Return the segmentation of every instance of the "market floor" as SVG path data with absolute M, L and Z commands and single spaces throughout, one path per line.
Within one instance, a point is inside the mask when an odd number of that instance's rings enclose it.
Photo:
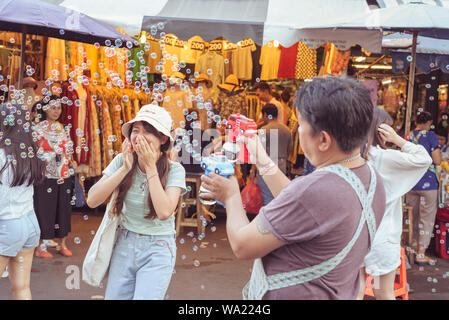
M 224 216 L 219 214 L 213 224 L 208 226 L 206 230 L 206 237 L 200 241 L 195 238 L 190 232 L 196 232 L 195 228 L 184 228 L 177 240 L 178 251 L 175 271 L 166 298 L 172 300 L 240 300 L 242 288 L 250 276 L 251 261 L 237 260 L 233 255 L 226 236 Z M 90 213 L 73 214 L 72 221 L 72 232 L 69 236 L 69 248 L 73 251 L 73 256 L 68 258 L 56 254 L 54 249 L 48 249 L 55 255 L 53 259 L 33 258 L 33 271 L 31 275 L 31 289 L 34 300 L 80 300 L 103 299 L 105 289 L 90 286 L 80 280 L 83 260 L 95 232 L 101 221 L 101 216 Z M 410 299 L 421 300 L 425 299 L 438 300 L 449 300 L 449 260 L 438 259 L 437 265 L 420 268 L 413 266 L 407 273 L 409 285 L 413 291 L 410 295 Z M 2 278 L 0 282 L 0 300 L 8 300 L 12 298 L 8 279 Z

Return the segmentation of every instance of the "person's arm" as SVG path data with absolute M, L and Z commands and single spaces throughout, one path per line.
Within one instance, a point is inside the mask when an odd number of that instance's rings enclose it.
M 398 135 L 390 126 L 383 124 L 378 128 L 380 138 L 386 142 L 390 142 L 401 148 L 401 151 L 389 149 L 383 150 L 378 150 L 372 146 L 368 154 L 378 172 L 382 177 L 386 191 L 387 203 L 401 197 L 413 188 L 427 171 L 432 162 L 432 160 L 427 151 L 422 145 L 412 143 L 407 141 Z
M 86 202 L 90 208 L 94 208 L 102 204 L 112 193 L 119 185 L 131 169 L 133 164 L 133 156 L 131 150 L 131 145 L 126 138 L 122 147 L 123 151 L 122 156 L 122 164 L 118 170 L 114 172 L 111 176 L 105 175 L 93 186 L 90 188 Z M 115 158 L 113 161 L 117 161 Z
M 436 165 L 440 165 L 442 160 L 442 157 L 440 149 L 436 149 L 431 152 L 431 156 L 434 164 Z
M 136 150 L 139 160 L 144 166 L 148 184 L 149 191 L 157 217 L 161 220 L 166 220 L 172 215 L 175 210 L 179 200 L 181 189 L 177 187 L 168 187 L 165 191 L 162 185 L 157 170 L 156 163 L 161 153 L 157 151 L 151 143 L 150 146 L 144 137 L 140 136 L 137 137 L 138 145 L 136 146 Z
M 260 174 L 269 188 L 273 196 L 275 197 L 291 182 L 288 178 L 277 166 L 270 158 L 266 152 L 258 136 L 256 135 L 250 138 L 244 137 L 239 138 L 239 142 L 245 143 L 247 147 L 250 157 L 250 163 L 255 164 Z
M 266 228 L 257 216 L 253 221 L 249 222 L 241 200 L 238 182 L 235 176 L 228 178 L 223 177 L 210 172 L 210 177 L 202 176 L 202 183 L 209 193 L 204 194 L 204 198 L 210 198 L 215 199 L 225 204 L 227 216 L 226 227 L 229 242 L 236 257 L 240 259 L 252 259 L 262 257 L 282 246 L 286 244 L 279 240 Z

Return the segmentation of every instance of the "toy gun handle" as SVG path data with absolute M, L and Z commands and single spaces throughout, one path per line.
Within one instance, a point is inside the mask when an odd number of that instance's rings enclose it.
M 243 143 L 239 143 L 240 150 L 241 150 L 239 154 L 238 160 L 242 162 L 243 163 L 249 163 L 249 153 L 247 148 L 245 144 Z

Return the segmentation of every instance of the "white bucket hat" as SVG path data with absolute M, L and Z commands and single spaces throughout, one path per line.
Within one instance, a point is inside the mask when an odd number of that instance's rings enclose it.
M 154 104 L 149 104 L 142 107 L 138 112 L 135 118 L 130 121 L 126 123 L 122 126 L 122 133 L 126 138 L 130 139 L 130 130 L 132 123 L 140 121 L 146 122 L 153 126 L 156 130 L 168 137 L 172 143 L 174 140 L 171 134 L 173 124 L 173 120 L 167 110 Z

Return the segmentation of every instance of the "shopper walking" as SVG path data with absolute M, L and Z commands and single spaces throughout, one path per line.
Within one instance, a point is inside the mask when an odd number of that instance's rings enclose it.
M 44 177 L 45 163 L 37 157 L 38 151 L 38 146 L 33 140 L 31 129 L 30 114 L 26 105 L 8 104 L 1 104 L 0 121 L 1 134 L 0 141 L 0 276 L 8 265 L 9 278 L 14 299 L 31 299 L 30 282 L 30 276 L 34 249 L 39 245 L 40 231 L 33 207 L 33 186 L 41 182 Z
M 386 207 L 384 216 L 377 231 L 371 248 L 364 260 L 364 266 L 361 270 L 359 299 L 363 299 L 366 287 L 366 273 L 375 277 L 373 289 L 376 299 L 385 300 L 395 300 L 394 289 L 396 270 L 400 265 L 401 240 L 403 219 L 402 204 L 402 197 L 413 188 L 426 172 L 432 160 L 424 147 L 407 141 L 399 136 L 392 127 L 393 120 L 388 113 L 380 108 L 375 108 L 374 114 L 366 146 L 363 154 L 365 159 L 371 162 L 382 178 L 386 192 Z M 389 142 L 401 149 L 399 150 L 386 149 Z
M 53 258 L 53 256 L 48 250 L 48 242 L 53 239 L 59 239 L 61 242 L 56 244 L 56 252 L 66 257 L 72 256 L 72 252 L 68 248 L 67 239 L 68 235 L 71 231 L 71 219 L 72 209 L 71 205 L 74 181 L 72 177 L 77 166 L 76 162 L 72 160 L 73 148 L 73 144 L 70 138 L 68 127 L 64 127 L 60 121 L 63 113 L 62 106 L 59 97 L 53 95 L 46 97 L 37 104 L 37 110 L 41 114 L 39 122 L 33 126 L 42 154 L 42 158 L 46 161 L 46 177 L 41 185 L 35 186 L 34 195 L 34 207 L 41 231 L 41 239 L 44 240 L 36 251 L 35 255 L 44 258 Z
M 373 115 L 373 107 L 368 90 L 355 79 L 331 77 L 316 78 L 300 87 L 297 99 L 300 143 L 305 155 L 318 169 L 309 175 L 290 181 L 269 158 L 257 137 L 243 139 L 260 172 L 275 198 L 259 212 L 258 216 L 250 223 L 244 210 L 236 178 L 227 179 L 211 173 L 210 178 L 202 176 L 203 186 L 211 192 L 202 196 L 216 199 L 226 204 L 228 238 L 235 255 L 242 259 L 255 259 L 251 280 L 244 290 L 244 297 L 251 299 L 355 299 L 359 290 L 359 271 L 385 210 L 385 191 L 381 178 L 375 171 L 360 155 L 360 147 L 366 138 Z
M 123 153 L 117 155 L 103 172 L 103 177 L 89 190 L 87 204 L 93 208 L 103 203 L 116 189 L 118 192 L 112 213 L 121 216 L 121 220 L 118 238 L 112 255 L 105 298 L 118 300 L 139 299 L 164 299 L 174 269 L 176 254 L 174 215 L 181 193 L 185 193 L 185 171 L 181 164 L 169 160 L 167 154 L 172 146 L 173 139 L 170 133 L 173 122 L 167 111 L 161 107 L 151 104 L 142 107 L 134 119 L 123 125 L 122 134 L 126 138 L 123 144 Z
M 413 246 L 415 247 L 416 255 L 415 262 L 422 265 L 436 263 L 436 260 L 432 259 L 425 254 L 430 241 L 434 226 L 438 203 L 438 193 L 439 183 L 436 168 L 441 162 L 441 153 L 438 138 L 436 134 L 430 130 L 432 122 L 432 115 L 428 112 L 422 112 L 417 116 L 416 123 L 416 128 L 410 135 L 410 141 L 416 144 L 421 144 L 432 158 L 433 162 L 430 166 L 425 174 L 412 190 L 407 194 L 406 199 L 407 204 L 413 206 Z

